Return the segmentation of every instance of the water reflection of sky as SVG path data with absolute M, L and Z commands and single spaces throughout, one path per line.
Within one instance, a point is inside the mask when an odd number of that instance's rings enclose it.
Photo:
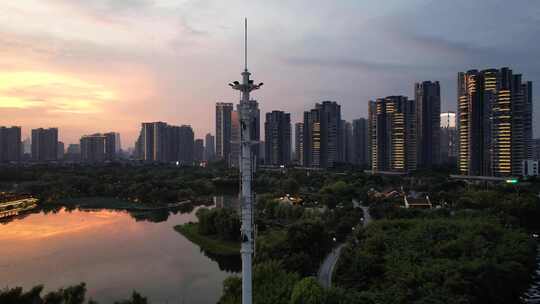
M 172 215 L 164 222 L 135 221 L 128 213 L 108 211 L 77 211 L 67 212 L 63 210 L 55 214 L 32 214 L 21 220 L 15 220 L 6 225 L 0 225 L 0 286 L 21 286 L 28 288 L 37 284 L 45 284 L 48 290 L 85 281 L 91 298 L 107 303 L 130 295 L 134 289 L 149 297 L 152 303 L 181 302 L 185 299 L 192 303 L 216 303 L 222 290 L 222 282 L 229 274 L 220 270 L 217 263 L 203 255 L 198 247 L 173 230 L 172 226 L 196 219 L 193 213 Z

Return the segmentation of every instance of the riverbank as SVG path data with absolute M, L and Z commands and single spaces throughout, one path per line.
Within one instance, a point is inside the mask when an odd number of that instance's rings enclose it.
M 173 228 L 180 233 L 193 243 L 199 245 L 203 250 L 213 254 L 225 256 L 229 256 L 238 255 L 240 251 L 240 243 L 220 240 L 211 236 L 207 236 L 201 235 L 198 231 L 198 223 L 187 223 L 182 225 L 178 225 Z
M 177 208 L 190 203 L 190 201 L 186 201 L 168 205 L 162 204 L 151 205 L 134 202 L 112 197 L 83 197 L 77 198 L 61 199 L 55 202 L 45 204 L 44 207 L 51 206 L 60 206 L 70 208 L 102 209 L 122 210 L 131 211 L 154 211 L 175 208 Z

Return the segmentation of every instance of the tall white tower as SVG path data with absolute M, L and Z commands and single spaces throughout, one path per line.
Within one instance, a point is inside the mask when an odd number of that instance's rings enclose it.
M 247 19 L 245 19 L 245 67 L 242 73 L 242 83 L 235 81 L 229 84 L 232 88 L 241 92 L 241 97 L 239 109 L 240 121 L 240 158 L 239 165 L 241 180 L 241 246 L 242 270 L 242 304 L 252 304 L 252 256 L 254 251 L 253 214 L 253 203 L 252 180 L 254 156 L 252 152 L 252 146 L 259 143 L 251 141 L 251 127 L 255 120 L 255 113 L 249 103 L 251 91 L 259 89 L 264 83 L 255 84 L 250 78 L 250 74 L 247 67 Z

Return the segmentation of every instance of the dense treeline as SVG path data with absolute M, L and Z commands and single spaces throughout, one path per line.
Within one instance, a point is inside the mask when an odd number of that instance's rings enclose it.
M 363 300 L 359 294 L 351 290 L 346 290 L 342 288 L 335 288 L 323 289 L 318 283 L 315 278 L 311 276 L 303 277 L 295 273 L 287 271 L 285 266 L 281 262 L 273 260 L 269 260 L 255 265 L 253 271 L 253 304 L 260 304 L 351 304 L 356 303 L 361 304 Z M 224 292 L 218 304 L 241 304 L 241 287 L 242 283 L 241 278 L 237 276 L 227 278 L 224 282 Z
M 527 287 L 530 281 L 530 274 L 535 266 L 535 246 L 525 232 L 506 228 L 496 219 L 482 216 L 460 216 L 449 218 L 429 218 L 377 221 L 363 230 L 359 230 L 343 252 L 338 264 L 335 279 L 339 286 L 360 292 L 358 297 L 369 303 L 517 303 L 522 293 Z
M 85 282 L 77 285 L 65 288 L 61 288 L 56 291 L 49 292 L 42 296 L 43 288 L 42 284 L 27 291 L 25 291 L 20 287 L 8 289 L 0 290 L 0 303 L 5 304 L 81 304 L 85 303 L 86 291 L 86 287 Z M 134 291 L 130 299 L 113 302 L 116 304 L 146 304 L 148 303 L 147 299 Z M 91 299 L 86 302 L 88 304 L 97 304 L 99 303 Z
M 540 199 L 539 195 L 540 191 L 540 183 L 534 182 L 528 182 L 524 185 L 513 186 L 507 185 L 494 186 L 487 189 L 481 186 L 473 185 L 467 185 L 460 183 L 452 182 L 453 186 L 454 192 L 445 192 L 444 195 L 440 193 L 436 196 L 430 194 L 431 201 L 439 206 L 446 207 L 439 210 L 432 211 L 401 209 L 403 203 L 401 198 L 378 201 L 371 202 L 371 213 L 373 217 L 379 219 L 381 218 L 392 219 L 426 217 L 433 213 L 446 214 L 462 210 L 467 210 L 478 213 L 495 216 L 501 219 L 506 224 L 513 227 L 519 227 L 524 228 L 530 231 L 540 231 Z M 438 187 L 437 184 L 432 184 L 431 187 Z
M 198 230 L 201 235 L 210 236 L 215 236 L 223 240 L 230 241 L 240 241 L 240 233 L 239 233 L 241 224 L 239 215 L 236 210 L 225 208 L 215 208 L 213 209 L 201 208 L 197 210 L 196 215 L 198 219 Z
M 50 202 L 66 198 L 91 197 L 113 197 L 148 204 L 158 204 L 171 203 L 213 193 L 217 190 L 227 190 L 235 192 L 237 187 L 237 181 L 235 173 L 227 170 L 217 169 L 183 168 L 171 166 L 131 166 L 113 165 L 98 167 L 93 167 L 78 165 L 71 166 L 43 166 L 21 167 L 3 167 L 0 171 L 0 182 L 11 187 L 15 187 L 15 191 L 30 193 L 38 196 L 45 202 Z
M 272 290 L 281 295 L 279 299 L 271 298 L 276 303 L 516 303 L 530 282 L 535 263 L 536 245 L 528 234 L 520 229 L 537 230 L 540 216 L 539 185 L 534 181 L 518 186 L 473 184 L 452 180 L 443 172 L 430 173 L 422 172 L 411 177 L 389 177 L 367 176 L 357 173 L 310 172 L 309 174 L 292 171 L 287 173 L 264 172 L 256 179 L 269 193 L 258 198 L 256 222 L 259 228 L 255 261 L 257 266 L 277 261 L 281 267 L 272 276 L 279 277 L 284 272 L 297 278 L 296 282 L 285 285 L 254 279 L 254 303 L 265 303 L 265 294 Z M 323 290 L 312 277 L 326 254 L 334 244 L 332 238 L 348 240 L 333 278 L 335 287 Z M 374 199 L 366 194 L 372 189 L 380 192 L 416 190 L 428 192 L 432 202 L 441 208 L 429 210 L 403 209 L 403 197 Z M 224 284 L 224 294 L 220 303 L 240 303 L 241 281 L 237 278 L 230 278 Z M 350 204 L 351 198 L 370 205 L 372 215 L 377 221 L 365 230 L 358 226 L 361 212 Z M 306 200 L 304 206 L 290 206 L 279 202 L 274 198 L 291 193 L 299 195 Z M 256 266 L 254 277 L 267 275 L 258 274 Z

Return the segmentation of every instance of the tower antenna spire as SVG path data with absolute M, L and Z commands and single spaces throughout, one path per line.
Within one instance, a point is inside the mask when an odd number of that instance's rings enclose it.
M 246 72 L 248 68 L 247 65 L 247 25 L 247 18 L 245 18 L 245 33 L 244 37 L 245 39 L 244 44 L 245 58 L 245 70 Z
M 252 304 L 252 259 L 254 251 L 254 235 L 253 205 L 254 197 L 252 189 L 252 180 L 253 174 L 256 168 L 253 160 L 258 158 L 254 153 L 252 146 L 256 143 L 251 133 L 255 125 L 258 121 L 256 114 L 257 112 L 250 101 L 250 92 L 260 89 L 264 83 L 255 84 L 250 78 L 251 74 L 247 68 L 247 18 L 245 18 L 244 49 L 245 70 L 241 73 L 242 81 L 235 81 L 229 84 L 230 87 L 241 92 L 240 104 L 238 106 L 240 125 L 240 148 L 239 167 L 241 183 L 240 185 L 241 201 L 241 246 L 240 250 L 242 262 L 242 304 Z

